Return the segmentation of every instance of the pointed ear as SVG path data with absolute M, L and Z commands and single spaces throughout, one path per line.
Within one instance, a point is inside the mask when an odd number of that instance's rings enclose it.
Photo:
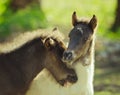
M 76 12 L 74 11 L 72 15 L 72 25 L 75 26 L 78 22 L 77 15 L 76 17 Z
M 47 38 L 45 41 L 44 46 L 45 44 L 45 47 L 49 50 L 50 48 L 51 50 L 54 45 L 55 47 L 55 41 L 51 38 Z
M 94 30 L 96 28 L 97 24 L 97 19 L 95 15 L 94 14 L 91 20 L 90 19 L 89 26 Z

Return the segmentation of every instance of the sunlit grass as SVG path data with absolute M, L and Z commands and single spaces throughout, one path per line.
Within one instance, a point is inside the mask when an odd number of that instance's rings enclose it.
M 114 22 L 116 6 L 116 0 L 103 0 L 105 1 L 99 0 L 73 0 L 75 1 L 67 0 L 45 0 L 43 1 L 42 2 L 42 6 L 45 13 L 49 22 L 49 26 L 59 26 L 60 29 L 65 33 L 66 33 L 65 30 L 70 30 L 71 26 L 72 28 L 71 21 L 71 16 L 74 10 L 75 11 L 76 11 L 78 15 L 79 19 L 81 17 L 86 17 L 91 18 L 94 13 L 97 16 L 98 20 L 98 25 L 97 34 L 104 36 L 107 36 L 109 38 L 119 39 L 120 34 L 115 33 L 117 34 L 108 33 L 111 31 L 109 30 L 112 25 L 113 21 Z

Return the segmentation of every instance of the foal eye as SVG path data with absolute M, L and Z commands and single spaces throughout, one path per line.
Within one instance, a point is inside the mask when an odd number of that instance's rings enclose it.
M 77 30 L 77 32 L 82 32 L 79 30 Z

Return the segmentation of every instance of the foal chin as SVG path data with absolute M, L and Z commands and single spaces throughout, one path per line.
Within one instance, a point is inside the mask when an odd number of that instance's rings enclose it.
M 84 44 L 85 45 L 81 47 L 83 48 L 78 48 L 73 50 L 69 50 L 69 49 L 65 52 L 64 52 L 62 60 L 64 61 L 62 62 L 66 62 L 67 66 L 70 68 L 74 67 L 74 64 L 80 60 L 81 59 L 83 59 L 83 57 L 87 56 L 88 52 L 89 54 L 89 50 L 91 46 L 91 45 L 90 41 L 88 41 Z M 65 53 L 71 53 L 70 57 L 69 54 L 67 57 Z

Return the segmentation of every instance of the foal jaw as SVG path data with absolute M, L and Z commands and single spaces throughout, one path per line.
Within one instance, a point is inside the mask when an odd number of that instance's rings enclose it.
M 72 76 L 74 77 L 68 76 L 67 79 L 65 79 L 58 81 L 62 86 L 65 86 L 67 84 L 72 84 L 76 83 L 78 79 L 77 76 Z
M 72 54 L 72 58 L 68 58 L 70 57 L 68 55 L 67 57 L 63 54 L 63 61 L 66 62 L 67 66 L 67 67 L 72 68 L 73 68 L 75 63 L 82 59 L 87 55 L 89 55 L 91 48 L 90 48 L 92 44 L 93 40 L 92 35 L 89 39 L 89 41 L 88 39 L 84 45 L 83 45 L 81 49 L 77 49 L 75 52 L 74 50 L 70 51 L 68 50 L 64 52 L 64 53 L 67 52 L 71 52 Z M 82 65 L 86 65 L 88 64 L 84 64 Z
M 78 78 L 76 74 L 74 74 L 76 72 L 73 70 L 70 72 L 71 74 L 68 74 L 66 78 L 63 79 L 58 81 L 60 85 L 65 86 L 67 83 L 72 84 L 77 82 Z M 72 74 L 72 73 L 73 73 L 73 74 Z

